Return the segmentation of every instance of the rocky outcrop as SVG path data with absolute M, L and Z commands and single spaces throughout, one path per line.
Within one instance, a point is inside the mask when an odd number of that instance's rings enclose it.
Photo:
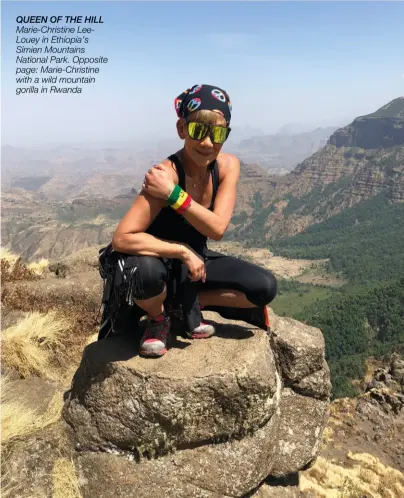
M 372 114 L 356 118 L 351 124 L 334 132 L 324 147 L 302 161 L 289 173 L 283 176 L 270 175 L 260 182 L 254 182 L 255 191 L 252 187 L 252 181 L 244 180 L 240 183 L 238 197 L 241 201 L 237 207 L 237 215 L 244 210 L 249 217 L 234 217 L 233 231 L 243 238 L 247 233 L 251 241 L 251 233 L 256 239 L 261 241 L 263 237 L 272 240 L 294 235 L 305 230 L 312 225 L 320 223 L 345 210 L 379 194 L 385 196 L 389 202 L 402 202 L 404 198 L 404 97 L 393 101 Z M 254 196 L 258 190 L 262 200 L 262 206 L 254 206 Z
M 404 145 L 404 119 L 396 118 L 387 118 L 361 117 L 354 120 L 353 123 L 334 132 L 329 139 L 329 143 L 338 147 L 359 147 L 365 149 L 385 148 Z
M 252 496 L 266 479 L 264 496 L 281 496 L 271 484 L 271 479 L 287 477 L 312 464 L 318 453 L 321 436 L 328 414 L 330 391 L 329 371 L 324 359 L 324 341 L 320 331 L 295 321 L 271 315 L 272 333 L 270 339 L 265 332 L 240 322 L 226 323 L 214 313 L 205 314 L 217 323 L 217 335 L 206 341 L 176 340 L 167 354 L 158 360 L 143 359 L 136 355 L 136 342 L 133 338 L 115 337 L 88 345 L 64 406 L 64 417 L 71 428 L 76 450 L 76 459 L 83 484 L 82 491 L 84 497 L 111 497 L 111 488 L 118 497 L 149 497 L 152 488 L 154 497 L 199 497 L 216 498 Z M 289 496 L 299 496 L 297 489 L 291 486 Z
M 338 147 L 359 147 L 365 149 L 374 149 L 394 147 L 404 145 L 404 97 L 400 97 L 390 102 L 372 114 L 356 118 L 351 124 L 334 132 L 330 138 L 329 143 Z
M 354 206 L 367 199 L 380 195 L 393 202 L 402 202 L 404 198 L 404 147 L 365 151 L 364 149 L 347 148 L 328 145 L 300 164 L 289 174 L 277 179 L 269 177 L 267 182 L 261 184 L 267 187 L 267 194 L 261 194 L 263 201 L 263 208 L 253 216 L 247 211 L 248 217 L 241 220 L 244 227 L 240 235 L 250 234 L 249 230 L 259 234 L 260 225 L 264 224 L 265 230 L 263 236 L 271 240 L 297 234 L 305 230 L 312 225 L 324 221 L 346 209 Z M 275 184 L 273 192 L 269 193 L 268 186 L 273 179 Z M 235 230 L 239 229 L 239 221 L 235 217 Z
M 402 443 L 404 436 L 404 359 L 396 353 L 382 360 L 383 365 L 378 365 L 370 380 L 360 385 L 364 392 L 357 398 L 341 398 L 334 401 L 331 406 L 331 415 L 328 422 L 326 443 L 322 451 L 322 456 L 330 460 L 342 462 L 350 468 L 349 457 L 350 453 L 370 454 L 384 465 L 404 472 L 404 447 Z
M 395 392 L 404 394 L 404 360 L 398 354 L 394 353 L 391 357 L 388 365 L 377 369 L 373 375 L 373 378 L 368 383 L 366 387 L 366 392 L 372 391 L 372 389 L 389 389 L 395 391 Z

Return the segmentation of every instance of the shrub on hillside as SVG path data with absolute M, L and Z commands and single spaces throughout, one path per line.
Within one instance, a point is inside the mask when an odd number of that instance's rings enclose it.
M 2 283 L 18 281 L 25 280 L 37 280 L 41 277 L 33 269 L 29 268 L 21 262 L 21 258 L 18 258 L 14 263 L 2 257 L 1 262 L 1 273 Z

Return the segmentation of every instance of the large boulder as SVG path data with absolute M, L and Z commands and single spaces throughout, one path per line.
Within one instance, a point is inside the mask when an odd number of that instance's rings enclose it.
M 328 419 L 331 390 L 330 373 L 329 368 L 324 358 L 325 345 L 323 336 L 319 330 L 289 318 L 279 318 L 274 313 L 270 314 L 273 332 L 271 338 L 272 346 L 283 381 L 283 389 L 279 406 L 280 414 L 280 422 L 276 441 L 277 451 L 277 458 L 271 470 L 271 476 L 281 477 L 307 467 L 313 463 L 320 450 L 321 435 Z
M 324 341 L 320 331 L 293 320 L 278 318 L 271 312 L 271 335 L 243 322 L 226 322 L 215 313 L 207 313 L 204 317 L 215 321 L 218 334 L 208 340 L 196 341 L 177 339 L 166 355 L 158 359 L 145 359 L 137 356 L 138 338 L 113 337 L 87 346 L 64 407 L 64 417 L 72 430 L 84 497 L 109 497 L 113 488 L 115 497 L 205 497 L 209 498 L 242 497 L 258 491 L 264 480 L 266 496 L 278 496 L 279 489 L 272 488 L 268 476 L 279 478 L 292 475 L 312 464 L 317 455 L 328 412 L 330 390 L 329 371 L 324 358 Z
M 115 495 L 123 498 L 142 497 L 164 498 L 168 497 L 177 498 L 200 497 L 213 498 L 240 497 L 245 495 L 265 479 L 269 472 L 274 458 L 275 447 L 267 443 L 276 437 L 277 421 L 275 416 L 270 421 L 250 435 L 219 444 L 209 443 L 196 447 L 187 448 L 156 459 L 142 459 L 137 463 L 116 455 L 109 455 L 105 453 L 85 452 L 78 459 L 80 473 L 85 484 L 82 490 L 84 498 L 98 497 L 103 498 L 110 497 L 112 488 Z
M 279 404 L 276 398 L 279 383 L 274 359 L 265 332 L 240 330 L 224 325 L 218 333 L 229 338 L 214 337 L 208 341 L 180 341 L 163 357 L 154 361 L 135 355 L 136 345 L 132 339 L 123 338 L 101 341 L 89 345 L 84 353 L 82 362 L 75 376 L 69 400 L 65 409 L 66 419 L 75 429 L 77 440 L 81 450 L 92 450 L 119 449 L 146 454 L 163 453 L 173 447 L 180 448 L 190 445 L 199 445 L 205 442 L 239 437 L 255 430 L 270 420 Z

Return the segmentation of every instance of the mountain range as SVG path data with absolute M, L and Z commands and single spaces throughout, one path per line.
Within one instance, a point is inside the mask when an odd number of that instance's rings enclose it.
M 248 163 L 241 158 L 242 165 L 235 213 L 226 238 L 264 244 L 298 234 L 372 198 L 383 204 L 400 203 L 404 198 L 404 136 L 403 119 L 404 98 L 400 97 L 367 116 L 358 117 L 350 124 L 331 133 L 331 129 L 318 129 L 318 139 L 330 135 L 325 145 L 297 165 L 292 171 L 285 175 L 268 174 L 268 170 L 259 163 Z M 2 214 L 3 244 L 28 259 L 67 255 L 78 249 L 74 241 L 87 246 L 102 243 L 108 239 L 118 221 L 130 204 L 152 156 L 137 160 L 130 150 L 109 149 L 90 151 L 73 148 L 39 149 L 31 156 L 24 150 L 6 146 L 2 150 L 6 165 L 6 180 L 3 186 Z M 251 143 L 257 143 L 264 148 L 275 139 L 268 137 L 250 138 Z M 293 144 L 298 135 L 278 136 L 282 139 L 278 143 Z M 71 230 L 82 231 L 79 238 L 71 237 Z M 312 134 L 302 133 L 299 138 L 313 138 Z M 30 169 L 35 161 L 37 168 L 34 173 Z M 15 169 L 16 173 L 11 178 L 9 172 Z M 17 174 L 24 169 L 25 175 Z
M 4 145 L 1 150 L 2 158 L 2 190 L 7 191 L 13 188 L 21 188 L 41 194 L 48 200 L 70 201 L 77 197 L 88 195 L 95 196 L 113 197 L 127 192 L 128 184 L 138 188 L 147 169 L 181 147 L 179 139 L 160 139 L 154 141 L 113 144 L 77 144 L 45 146 L 27 148 Z M 272 135 L 265 135 L 257 128 L 247 126 L 234 128 L 223 150 L 237 155 L 246 163 L 258 163 L 265 169 L 274 173 L 284 173 L 290 171 L 297 163 L 320 148 L 328 137 L 331 129 L 318 129 L 313 131 L 291 135 L 289 133 Z
M 358 118 L 348 125 L 335 131 L 331 136 L 324 147 L 300 163 L 289 173 L 283 176 L 277 175 L 262 175 L 254 180 L 255 185 L 259 185 L 252 200 L 237 205 L 236 213 L 233 219 L 235 230 L 233 237 L 257 234 L 258 238 L 275 239 L 296 234 L 368 199 L 382 194 L 388 203 L 404 201 L 404 97 L 399 97 L 372 114 Z
M 327 127 L 323 128 L 319 128 L 309 131 L 291 133 L 287 131 L 271 135 L 258 135 L 241 141 L 238 146 L 234 151 L 244 162 L 251 163 L 257 163 L 271 173 L 283 174 L 291 170 L 297 164 L 317 151 L 325 145 L 331 134 L 335 131 L 336 127 Z

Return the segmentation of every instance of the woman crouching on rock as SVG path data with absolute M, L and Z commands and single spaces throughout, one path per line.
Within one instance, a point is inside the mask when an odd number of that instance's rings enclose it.
M 195 85 L 175 99 L 175 106 L 178 117 L 177 131 L 184 144 L 183 148 L 149 170 L 145 177 L 141 192 L 114 232 L 112 249 L 124 257 L 120 266 L 126 270 L 124 280 L 127 284 L 126 301 L 137 309 L 138 317 L 147 314 L 147 326 L 141 340 L 139 353 L 144 356 L 159 357 L 166 353 L 171 321 L 169 311 L 172 300 L 181 305 L 187 336 L 194 339 L 210 338 L 215 332 L 214 326 L 203 321 L 201 309 L 215 311 L 226 318 L 245 321 L 267 330 L 269 326 L 266 307 L 276 296 L 276 279 L 269 271 L 243 260 L 208 250 L 207 239 L 221 240 L 233 215 L 241 164 L 235 156 L 219 152 L 230 133 L 231 104 L 227 92 L 215 86 Z

